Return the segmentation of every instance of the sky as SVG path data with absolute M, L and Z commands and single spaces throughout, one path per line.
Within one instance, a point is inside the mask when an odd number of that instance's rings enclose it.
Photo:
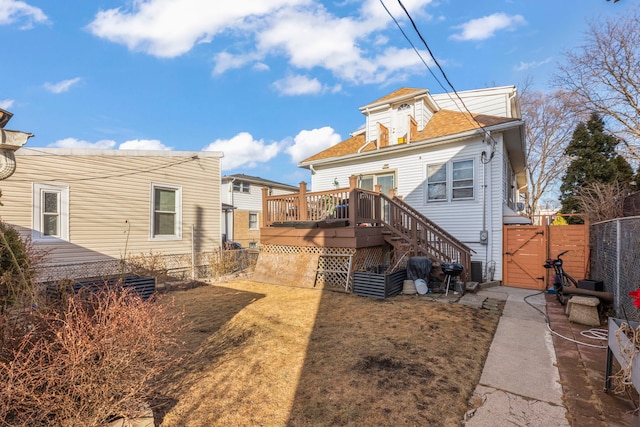
M 0 107 L 15 114 L 5 128 L 34 134 L 25 147 L 65 147 L 115 149 L 152 149 L 182 151 L 223 151 L 223 175 L 243 173 L 293 185 L 310 180 L 309 171 L 296 166 L 302 160 L 343 140 L 365 123 L 359 108 L 402 87 L 423 88 L 435 93 L 451 92 L 397 0 L 331 1 L 295 0 L 20 0 L 0 0 Z M 639 0 L 456 0 L 402 0 L 401 2 L 456 91 L 511 85 L 521 86 L 530 78 L 536 90 L 551 91 L 550 78 L 566 51 L 580 46 L 589 22 L 620 15 L 638 4 Z

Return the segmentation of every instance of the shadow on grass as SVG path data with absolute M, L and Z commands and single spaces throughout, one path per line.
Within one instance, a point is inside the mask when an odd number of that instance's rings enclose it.
M 292 426 L 333 425 L 413 425 L 434 426 L 459 425 L 481 372 L 499 317 L 496 313 L 455 304 L 424 301 L 415 296 L 402 295 L 382 300 L 328 291 L 323 291 L 305 357 L 287 425 Z
M 250 304 L 265 297 L 264 294 L 243 291 L 201 283 L 196 283 L 181 289 L 170 291 L 163 296 L 164 303 L 174 304 L 176 309 L 184 313 L 183 324 L 177 327 L 184 328 L 181 333 L 179 364 L 156 380 L 160 391 L 151 402 L 156 425 L 160 425 L 164 417 L 177 403 L 179 390 L 186 390 L 197 381 L 197 374 L 213 363 L 219 357 L 243 342 L 250 336 L 251 331 L 223 331 L 227 336 L 215 346 L 207 345 L 212 336 L 216 334 L 237 314 Z

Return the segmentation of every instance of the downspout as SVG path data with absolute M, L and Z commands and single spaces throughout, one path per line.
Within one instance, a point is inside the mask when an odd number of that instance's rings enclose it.
M 232 208 L 231 215 L 231 230 L 227 229 L 227 235 L 231 234 L 231 238 L 227 237 L 227 241 L 235 241 L 234 231 L 235 223 L 235 209 L 234 198 L 233 183 L 236 179 L 234 176 L 229 183 L 229 190 L 231 193 L 231 204 Z M 231 233 L 228 232 L 231 231 Z

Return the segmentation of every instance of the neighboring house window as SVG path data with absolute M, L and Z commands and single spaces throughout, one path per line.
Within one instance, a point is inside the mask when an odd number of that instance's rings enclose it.
M 447 172 L 446 164 L 427 165 L 427 201 L 438 201 L 447 199 Z
M 159 184 L 152 184 L 152 205 L 151 238 L 153 239 L 164 240 L 181 239 L 181 188 L 178 186 Z
M 471 158 L 470 160 L 454 161 L 442 164 L 427 165 L 427 201 L 441 201 L 470 199 L 474 198 L 475 186 L 474 169 L 474 162 Z
M 233 184 L 233 191 L 236 192 L 249 193 L 250 191 L 250 183 L 241 181 L 234 181 Z
M 409 104 L 405 103 L 402 103 L 397 109 L 398 111 L 407 110 L 411 109 L 411 106 Z
M 69 187 L 65 186 L 44 184 L 34 184 L 33 189 L 33 231 L 32 236 L 34 240 L 45 240 L 54 239 L 69 240 Z
M 253 230 L 257 230 L 258 228 L 258 213 L 252 212 L 250 212 L 249 215 L 249 229 Z
M 453 176 L 452 181 L 452 200 L 461 199 L 468 199 L 474 197 L 474 164 L 473 160 L 465 160 L 463 161 L 456 161 L 452 162 L 452 172 Z

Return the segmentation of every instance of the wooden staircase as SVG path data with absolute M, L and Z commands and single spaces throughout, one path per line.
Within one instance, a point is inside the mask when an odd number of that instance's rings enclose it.
M 393 198 L 380 194 L 382 205 L 382 216 L 383 234 L 385 241 L 393 247 L 394 253 L 392 265 L 396 265 L 413 256 L 426 256 L 434 262 L 434 267 L 447 263 L 455 262 L 461 264 L 464 268 L 461 278 L 465 282 L 470 281 L 471 273 L 471 249 L 405 202 L 397 198 Z

